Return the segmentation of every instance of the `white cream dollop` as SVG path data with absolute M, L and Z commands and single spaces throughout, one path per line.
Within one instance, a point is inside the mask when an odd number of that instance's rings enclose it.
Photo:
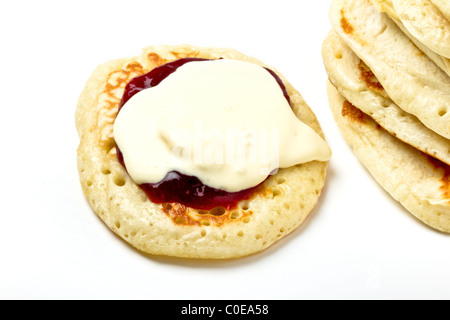
M 212 61 L 189 62 L 170 75 L 157 86 L 143 90 L 132 97 L 123 107 L 115 120 L 114 129 L 114 137 L 123 155 L 125 165 L 130 176 L 137 184 L 156 183 L 162 180 L 168 172 L 176 171 L 186 175 L 198 177 L 204 185 L 230 192 L 235 192 L 254 187 L 262 182 L 275 170 L 316 160 L 327 161 L 331 156 L 330 148 L 320 136 L 296 117 L 274 77 L 265 69 L 252 63 L 234 60 L 221 59 Z

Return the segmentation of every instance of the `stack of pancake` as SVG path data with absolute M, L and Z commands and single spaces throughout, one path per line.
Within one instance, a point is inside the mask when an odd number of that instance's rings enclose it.
M 333 28 L 323 44 L 322 52 L 325 66 L 329 77 L 328 90 L 330 105 L 342 134 L 352 147 L 356 155 L 381 186 L 414 215 L 428 225 L 438 230 L 450 233 L 450 22 L 450 0 L 333 0 L 330 11 L 330 17 Z

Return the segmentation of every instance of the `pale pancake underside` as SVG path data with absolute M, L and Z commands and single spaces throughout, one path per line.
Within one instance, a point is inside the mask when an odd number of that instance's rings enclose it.
M 333 0 L 330 11 L 330 19 L 334 29 L 345 42 L 368 66 L 382 85 L 391 99 L 403 110 L 415 116 L 425 125 L 433 131 L 448 139 L 450 138 L 450 78 L 420 50 L 415 46 L 386 14 L 380 12 L 366 0 Z
M 370 116 L 380 125 L 386 130 L 401 140 L 424 152 L 450 165 L 450 140 L 446 139 L 427 128 L 415 117 L 405 112 L 396 105 L 387 95 L 382 86 L 367 67 L 339 37 L 333 30 L 327 37 L 323 44 L 322 53 L 325 66 L 330 80 L 343 96 L 359 109 Z
M 201 258 L 220 259 L 235 258 L 259 252 L 296 229 L 305 219 L 315 206 L 325 182 L 327 162 L 313 162 L 281 170 L 265 182 L 263 187 L 248 201 L 243 201 L 236 210 L 228 211 L 219 209 L 208 212 L 202 212 L 176 204 L 161 205 L 150 202 L 145 194 L 130 178 L 117 159 L 114 141 L 112 134 L 114 120 L 125 85 L 131 78 L 143 74 L 164 63 L 186 57 L 197 57 L 214 59 L 223 58 L 242 60 L 252 62 L 264 66 L 261 62 L 230 49 L 216 49 L 193 47 L 187 46 L 159 46 L 146 48 L 140 56 L 132 58 L 113 61 L 100 66 L 94 71 L 80 97 L 76 112 L 76 124 L 81 140 L 78 152 L 78 166 L 82 188 L 93 210 L 113 231 L 134 247 L 146 253 L 191 258 Z M 280 75 L 289 93 L 294 111 L 299 118 L 323 137 L 318 121 L 299 93 Z
M 409 211 L 419 219 L 431 227 L 444 232 L 450 233 L 450 167 L 422 153 L 416 149 L 402 142 L 377 125 L 373 120 L 346 101 L 328 81 L 328 93 L 330 105 L 337 123 L 343 135 L 350 145 L 358 158 L 380 185 Z

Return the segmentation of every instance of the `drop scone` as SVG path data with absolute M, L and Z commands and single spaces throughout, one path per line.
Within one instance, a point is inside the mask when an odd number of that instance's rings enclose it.
M 394 198 L 416 217 L 428 225 L 440 231 L 450 233 L 450 167 L 443 163 L 425 154 L 396 138 L 381 127 L 370 117 L 354 106 L 339 93 L 334 86 L 328 83 L 328 95 L 330 105 L 337 123 L 344 137 L 352 147 L 357 157 L 373 176 L 378 183 Z
M 450 140 L 445 138 L 429 129 L 424 125 L 414 116 L 406 112 L 396 105 L 389 97 L 381 84 L 367 66 L 343 41 L 333 30 L 324 41 L 322 49 L 322 53 L 324 64 L 331 82 L 348 101 L 360 109 L 375 120 L 379 125 L 396 137 L 427 154 L 432 156 L 450 165 Z
M 141 56 L 109 62 L 98 67 L 88 81 L 80 97 L 76 112 L 76 125 L 81 140 L 78 150 L 78 166 L 82 188 L 92 208 L 111 230 L 137 249 L 150 254 L 189 258 L 218 259 L 237 258 L 262 251 L 294 230 L 301 224 L 316 205 L 325 182 L 327 163 L 331 155 L 316 117 L 299 94 L 280 73 L 257 60 L 230 49 L 204 48 L 185 46 L 156 46 L 143 49 Z
M 323 61 L 329 78 L 328 93 L 331 108 L 340 129 L 356 155 L 381 186 L 415 216 L 428 225 L 438 230 L 450 233 L 450 81 L 441 58 L 435 60 L 425 51 L 433 52 L 435 59 L 438 54 L 414 39 L 397 15 L 400 5 L 409 1 L 333 0 L 330 11 L 330 19 L 334 30 L 329 33 L 322 46 Z M 428 6 L 433 4 L 423 1 L 415 1 L 416 5 L 426 6 L 421 12 L 425 14 L 431 10 Z M 422 16 L 423 24 L 430 18 Z
M 434 62 L 440 67 L 450 76 L 450 21 L 448 17 L 445 13 L 444 3 L 440 1 L 422 0 L 369 0 L 379 10 L 386 13 L 408 38 Z
M 393 102 L 405 111 L 417 117 L 425 126 L 446 138 L 450 139 L 450 77 L 426 56 L 411 41 L 386 14 L 378 12 L 376 8 L 370 4 L 369 0 L 333 0 L 330 11 L 330 18 L 333 28 L 342 39 L 365 63 L 380 83 Z
M 450 2 L 447 0 L 431 0 L 431 1 L 441 12 L 449 21 L 450 19 Z

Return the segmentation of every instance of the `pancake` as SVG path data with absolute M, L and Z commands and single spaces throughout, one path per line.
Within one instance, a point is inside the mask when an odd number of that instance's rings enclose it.
M 81 186 L 91 207 L 110 229 L 132 246 L 145 253 L 186 258 L 217 259 L 236 258 L 260 252 L 296 229 L 307 217 L 316 205 L 325 182 L 327 163 L 315 161 L 285 169 L 268 178 L 249 200 L 242 201 L 235 210 L 215 209 L 207 212 L 197 210 L 175 203 L 153 204 L 139 186 L 134 183 L 118 160 L 113 135 L 113 126 L 125 85 L 134 77 L 144 74 L 165 63 L 187 57 L 214 59 L 222 58 L 246 61 L 265 66 L 259 61 L 232 49 L 203 48 L 186 46 L 158 46 L 145 48 L 140 56 L 105 63 L 94 71 L 80 96 L 75 116 L 76 125 L 80 138 L 77 160 Z M 285 84 L 295 115 L 323 137 L 323 133 L 315 116 L 301 96 L 283 76 L 278 74 Z
M 438 66 L 449 76 L 450 76 L 450 59 L 444 57 L 438 54 L 427 47 L 413 36 L 409 32 L 406 28 L 398 19 L 391 17 L 391 18 L 397 25 L 400 29 L 418 48 L 426 55 Z
M 420 220 L 431 227 L 443 232 L 450 233 L 450 167 L 406 144 L 393 136 L 383 129 L 371 118 L 358 109 L 349 102 L 328 82 L 328 95 L 331 108 L 336 121 L 344 137 L 353 149 L 354 153 L 375 179 L 393 198 L 399 202 L 410 212 Z
M 450 22 L 430 0 L 393 0 L 393 7 L 402 23 L 411 34 L 422 43 L 433 51 L 446 58 L 450 58 Z
M 415 116 L 426 126 L 431 130 L 448 139 L 450 138 L 450 77 L 417 48 L 387 15 L 378 11 L 368 0 L 333 0 L 330 11 L 330 18 L 333 28 L 349 47 L 362 59 L 382 85 L 388 95 L 402 110 Z
M 424 53 L 434 62 L 445 72 L 450 76 L 450 59 L 443 56 L 437 53 L 431 49 L 424 43 L 414 36 L 403 23 L 394 8 L 393 1 L 389 0 L 369 0 L 375 6 L 382 12 L 386 12 L 389 16 L 397 25 L 406 36 Z M 444 20 L 440 25 L 445 25 L 446 23 Z
M 333 30 L 324 41 L 322 49 L 323 60 L 329 77 L 331 82 L 338 90 L 349 102 L 368 115 L 387 131 L 401 140 L 423 152 L 432 156 L 447 164 L 450 164 L 450 140 L 446 139 L 427 128 L 414 116 L 405 112 L 394 103 L 388 96 L 379 82 L 368 68 L 337 35 Z
M 450 2 L 447 0 L 431 0 L 431 1 L 441 12 L 450 22 Z

